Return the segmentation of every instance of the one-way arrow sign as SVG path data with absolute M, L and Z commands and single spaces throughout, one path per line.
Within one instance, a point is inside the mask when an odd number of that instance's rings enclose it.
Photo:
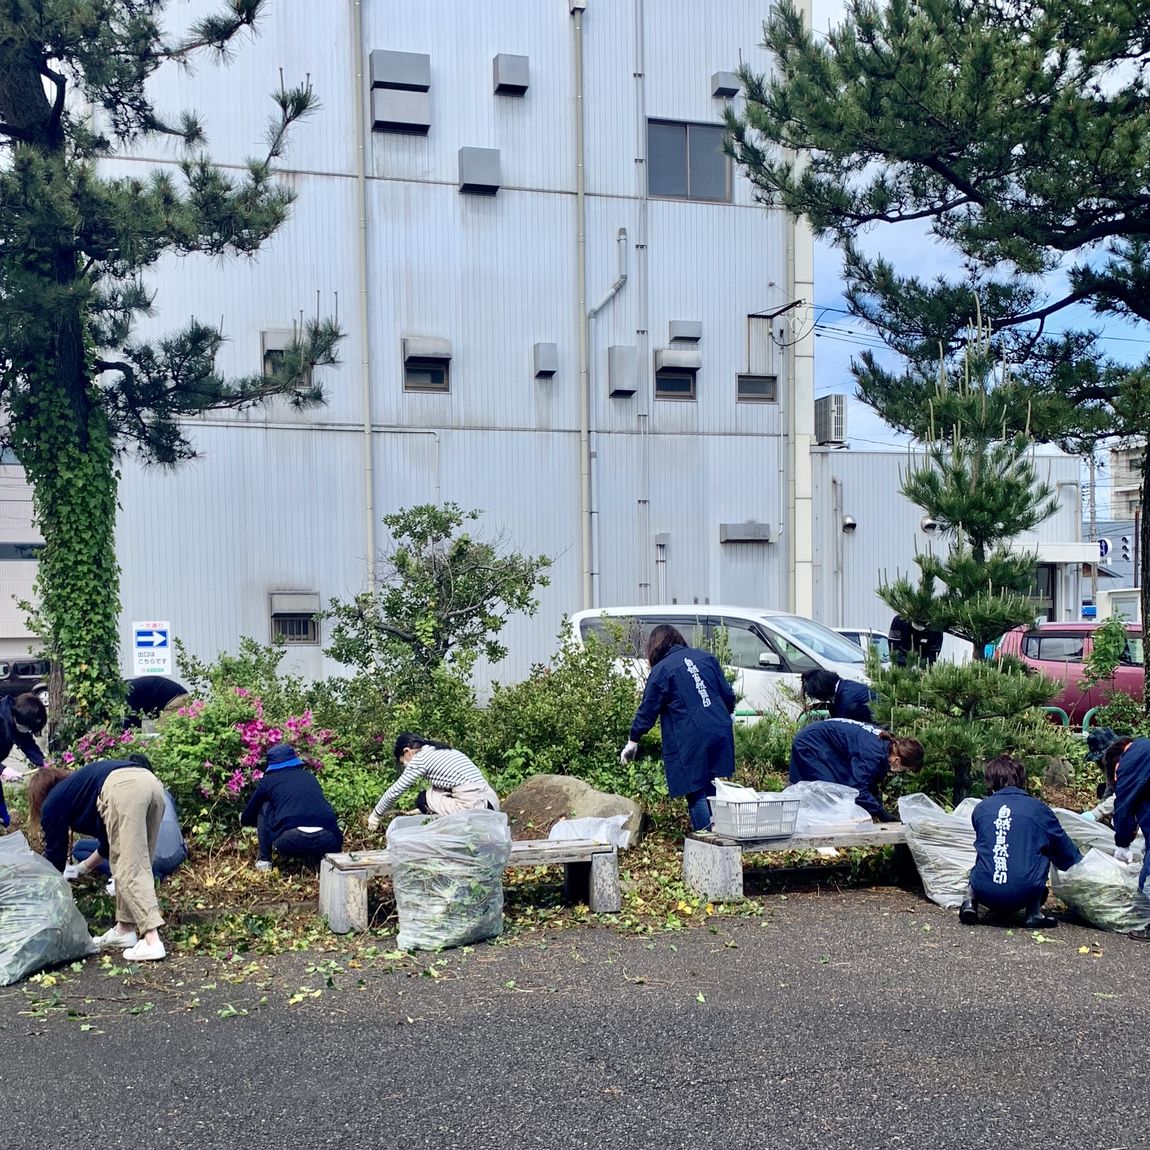
M 135 631 L 136 647 L 143 648 L 151 648 L 166 647 L 168 643 L 168 631 L 154 630 L 150 631 Z
M 134 676 L 153 675 L 171 676 L 172 672 L 172 635 L 170 621 L 143 621 L 133 623 L 132 627 L 134 643 Z

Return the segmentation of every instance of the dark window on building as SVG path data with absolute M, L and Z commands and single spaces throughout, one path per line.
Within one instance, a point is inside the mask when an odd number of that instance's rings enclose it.
M 720 125 L 657 121 L 648 121 L 648 193 L 653 196 L 716 202 L 729 202 L 731 198 L 731 174 L 729 157 L 722 150 L 726 129 Z
M 406 359 L 404 367 L 404 389 L 410 391 L 445 392 L 450 391 L 450 359 L 413 358 Z
M 776 402 L 778 398 L 777 391 L 777 377 L 773 375 L 763 375 L 741 374 L 737 378 L 737 400 L 745 402 Z
M 317 617 L 309 613 L 277 613 L 272 615 L 272 641 L 284 643 L 288 645 L 319 645 L 319 631 Z
M 45 545 L 41 543 L 0 543 L 0 562 L 9 561 L 37 561 Z
M 682 370 L 663 369 L 656 372 L 655 379 L 655 398 L 689 400 L 696 399 L 695 388 L 696 373 Z

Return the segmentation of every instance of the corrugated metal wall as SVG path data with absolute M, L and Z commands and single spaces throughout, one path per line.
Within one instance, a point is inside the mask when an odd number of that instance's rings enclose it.
M 447 0 L 401 0 L 364 7 L 364 47 L 429 54 L 433 126 L 427 138 L 373 133 L 368 142 L 369 334 L 357 330 L 357 225 L 350 5 L 274 6 L 259 35 L 218 78 L 205 66 L 197 75 L 163 74 L 154 81 L 165 107 L 194 106 L 204 115 L 214 157 L 234 165 L 256 152 L 280 66 L 289 84 L 310 74 L 324 109 L 295 132 L 286 167 L 300 195 L 292 220 L 254 261 L 167 260 L 158 271 L 157 316 L 141 334 L 169 331 L 193 315 L 222 322 L 230 337 L 219 366 L 237 374 L 260 370 L 260 331 L 288 328 L 299 315 L 338 311 L 347 333 L 341 369 L 324 373 L 330 403 L 320 411 L 294 414 L 285 405 L 213 419 L 192 430 L 204 458 L 172 474 L 125 469 L 120 526 L 125 638 L 132 618 L 166 618 L 201 656 L 233 645 L 239 634 L 269 637 L 268 594 L 278 590 L 317 591 L 324 600 L 357 592 L 365 579 L 360 368 L 365 333 L 371 344 L 370 414 L 377 514 L 436 498 L 483 509 L 486 532 L 557 559 L 538 617 L 511 625 L 512 658 L 498 674 L 515 678 L 551 651 L 562 614 L 580 608 L 579 477 L 572 20 L 564 0 L 467 6 Z M 591 1 L 585 14 L 588 303 L 599 300 L 617 275 L 617 230 L 630 233 L 631 281 L 593 324 L 591 355 L 596 589 L 601 604 L 654 599 L 655 535 L 667 534 L 665 585 L 668 599 L 781 603 L 787 587 L 776 544 L 719 544 L 720 523 L 759 520 L 777 537 L 784 517 L 785 473 L 778 405 L 735 402 L 738 372 L 786 371 L 761 320 L 753 337 L 747 315 L 785 303 L 785 220 L 753 204 L 749 184 L 735 176 L 732 205 L 648 200 L 648 307 L 642 315 L 636 287 L 644 122 L 637 99 L 636 3 Z M 717 123 L 723 104 L 710 95 L 710 76 L 746 60 L 763 69 L 761 0 L 646 4 L 644 42 L 647 116 Z M 614 344 L 666 347 L 670 320 L 702 322 L 696 403 L 607 397 L 607 347 Z M 451 393 L 432 395 L 403 392 L 401 342 L 405 336 L 435 336 L 452 341 Z M 494 199 L 459 194 L 457 155 L 464 146 L 500 148 L 503 187 Z M 492 95 L 492 57 L 500 52 L 529 56 L 532 86 L 524 99 Z M 535 342 L 557 343 L 560 368 L 553 380 L 533 380 L 530 353 Z M 110 163 L 107 170 L 133 174 L 171 156 L 155 155 Z M 315 649 L 292 654 L 310 674 L 326 669 Z M 190 17 L 211 8 L 197 0 L 180 10 Z M 651 385 L 650 360 L 639 365 L 643 389 Z

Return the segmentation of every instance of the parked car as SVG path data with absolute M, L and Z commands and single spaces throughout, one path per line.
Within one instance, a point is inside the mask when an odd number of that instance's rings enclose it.
M 47 660 L 24 657 L 0 658 L 0 698 L 31 692 L 37 695 L 46 706 L 48 701 L 48 678 L 49 664 Z
M 836 632 L 862 648 L 865 652 L 868 646 L 874 647 L 879 658 L 882 663 L 889 663 L 891 658 L 889 637 L 886 631 L 868 628 L 835 628 Z
M 1092 650 L 1093 634 L 1099 627 L 1098 623 L 1070 621 L 1043 623 L 1014 629 L 1002 637 L 996 651 L 1017 656 L 1030 668 L 1062 683 L 1062 687 L 1049 701 L 1050 705 L 1063 708 L 1073 724 L 1080 725 L 1084 716 L 1091 708 L 1104 705 L 1113 690 L 1141 699 L 1144 681 L 1142 628 L 1137 624 L 1127 624 L 1127 643 L 1114 678 L 1087 688 L 1082 682 L 1086 661 Z
M 625 667 L 641 679 L 646 676 L 645 646 L 652 629 L 661 624 L 674 624 L 691 646 L 708 647 L 718 631 L 725 628 L 731 668 L 738 672 L 733 686 L 739 696 L 739 712 L 746 714 L 775 710 L 797 716 L 799 708 L 788 694 L 799 691 L 802 671 L 818 668 L 830 670 L 847 679 L 866 682 L 864 650 L 831 629 L 802 616 L 776 611 L 743 607 L 666 605 L 604 608 L 577 612 L 570 621 L 575 636 L 582 644 L 590 635 L 614 643 L 616 630 L 623 629 L 617 652 Z

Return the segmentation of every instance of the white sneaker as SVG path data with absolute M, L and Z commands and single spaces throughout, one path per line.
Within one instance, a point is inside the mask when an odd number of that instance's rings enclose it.
M 260 859 L 255 864 L 255 869 L 262 872 L 269 871 L 272 867 L 272 861 Z
M 145 940 L 141 940 L 123 952 L 123 957 L 127 962 L 156 961 L 166 958 L 166 949 L 161 939 L 151 944 Z
M 121 932 L 115 926 L 93 940 L 96 947 L 101 949 L 122 948 L 128 948 L 133 946 L 138 942 L 138 937 L 135 931 Z

